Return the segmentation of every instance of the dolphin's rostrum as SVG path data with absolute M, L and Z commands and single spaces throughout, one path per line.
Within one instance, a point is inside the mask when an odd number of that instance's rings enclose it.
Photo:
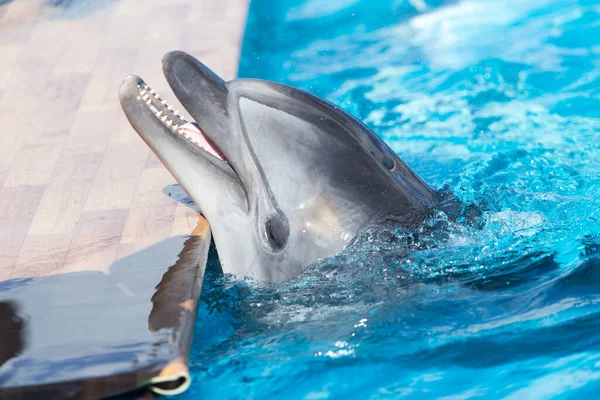
M 172 90 L 198 125 L 191 125 L 176 113 L 140 77 L 130 76 L 122 82 L 119 93 L 122 106 L 131 124 L 195 202 L 209 222 L 224 272 L 269 281 L 279 281 L 293 277 L 314 261 L 340 253 L 362 230 L 381 225 L 415 228 L 430 215 L 437 197 L 435 192 L 376 135 L 362 123 L 334 105 L 301 90 L 273 82 L 251 79 L 238 79 L 225 82 L 199 61 L 186 53 L 175 51 L 163 57 L 163 71 Z

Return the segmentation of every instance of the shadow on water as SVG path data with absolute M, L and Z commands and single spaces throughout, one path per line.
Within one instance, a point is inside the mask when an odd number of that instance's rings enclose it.
M 19 387 L 36 387 L 44 393 L 69 397 L 80 397 L 79 391 L 95 387 L 93 397 L 101 396 L 138 385 L 173 359 L 187 351 L 190 345 L 189 324 L 193 324 L 195 313 L 194 305 L 199 295 L 208 247 L 206 237 L 194 236 L 183 236 L 170 238 L 117 261 L 110 268 L 109 274 L 98 271 L 75 272 L 0 282 L 0 393 L 0 397 L 9 394 L 20 396 Z M 57 382 L 74 382 L 60 387 L 51 387 Z M 84 387 L 77 386 L 76 382 L 84 379 L 88 381 Z M 103 376 L 113 376 L 112 381 L 101 382 Z

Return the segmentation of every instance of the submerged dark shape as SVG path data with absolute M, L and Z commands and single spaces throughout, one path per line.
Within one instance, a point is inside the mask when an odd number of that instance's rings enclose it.
M 224 272 L 269 281 L 278 281 L 292 278 L 313 262 L 339 253 L 361 232 L 375 226 L 414 228 L 431 215 L 432 208 L 441 201 L 439 194 L 431 188 L 374 133 L 358 120 L 334 105 L 301 90 L 273 82 L 250 79 L 239 79 L 225 82 L 199 61 L 186 53 L 174 51 L 163 58 L 163 71 L 174 93 L 198 125 L 191 125 L 169 106 L 140 77 L 128 76 L 121 85 L 119 93 L 122 106 L 131 124 L 183 187 L 209 221 Z
M 13 301 L 0 301 L 0 336 L 2 339 L 2 346 L 0 346 L 0 367 L 7 361 L 21 354 L 25 346 L 25 339 L 23 334 L 24 328 L 26 324 L 23 318 L 18 314 L 18 305 Z

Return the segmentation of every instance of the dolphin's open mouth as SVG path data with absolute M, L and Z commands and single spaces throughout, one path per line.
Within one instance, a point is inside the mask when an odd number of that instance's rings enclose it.
M 226 161 L 221 153 L 218 149 L 202 132 L 196 122 L 189 122 L 179 114 L 179 110 L 176 110 L 163 99 L 147 84 L 139 77 L 137 86 L 139 94 L 136 98 L 137 101 L 144 102 L 147 107 L 158 120 L 173 133 L 179 135 L 213 156 L 223 161 Z

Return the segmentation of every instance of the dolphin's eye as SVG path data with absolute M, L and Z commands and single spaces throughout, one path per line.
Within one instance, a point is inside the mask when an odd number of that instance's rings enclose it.
M 389 170 L 392 170 L 394 167 L 394 160 L 390 157 L 385 159 L 384 158 L 382 165 Z
M 377 153 L 373 151 L 371 151 L 371 155 L 379 161 L 386 169 L 391 170 L 394 168 L 394 160 L 391 155 L 390 155 L 385 152 Z
M 270 216 L 266 223 L 266 235 L 267 239 L 273 250 L 277 251 L 283 249 L 287 242 L 290 233 L 289 224 L 286 218 L 281 214 L 276 214 L 271 216 Z

